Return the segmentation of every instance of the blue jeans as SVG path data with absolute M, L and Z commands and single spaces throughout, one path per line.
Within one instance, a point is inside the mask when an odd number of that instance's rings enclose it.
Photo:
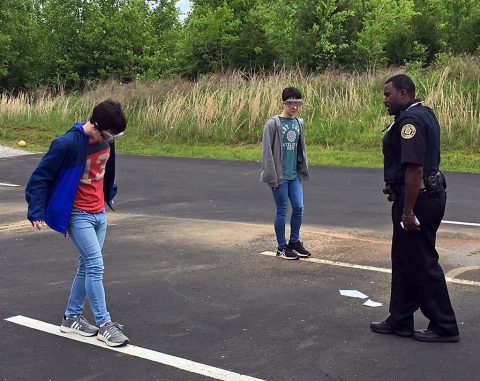
M 286 247 L 285 228 L 286 218 L 288 207 L 288 200 L 290 200 L 292 207 L 292 212 L 290 222 L 290 242 L 298 242 L 300 237 L 300 227 L 302 222 L 303 212 L 303 190 L 301 181 L 298 177 L 293 180 L 287 180 L 277 187 L 272 189 L 273 197 L 276 204 L 276 214 L 274 223 L 274 227 L 279 248 Z
M 97 324 L 99 325 L 111 320 L 109 312 L 107 311 L 103 281 L 103 275 L 104 269 L 102 253 L 101 251 L 104 243 L 107 228 L 106 215 L 104 210 L 98 213 L 89 213 L 74 208 L 69 219 L 68 233 L 79 254 L 79 263 L 76 275 L 73 282 L 65 316 L 69 317 L 82 314 L 84 307 L 86 297 L 88 297 L 91 309 Z

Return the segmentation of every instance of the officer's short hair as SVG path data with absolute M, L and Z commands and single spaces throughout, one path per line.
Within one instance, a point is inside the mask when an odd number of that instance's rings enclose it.
M 398 74 L 386 80 L 385 84 L 387 84 L 391 82 L 396 89 L 400 91 L 401 90 L 405 90 L 409 95 L 413 97 L 415 96 L 416 88 L 414 83 L 410 77 L 404 74 Z
M 282 90 L 282 101 L 286 101 L 290 99 L 302 99 L 302 95 L 300 91 L 296 88 L 294 87 L 288 87 Z
M 121 104 L 110 99 L 107 99 L 94 107 L 90 121 L 99 131 L 107 130 L 111 131 L 115 134 L 117 134 L 124 131 L 127 125 L 127 121 L 122 108 Z

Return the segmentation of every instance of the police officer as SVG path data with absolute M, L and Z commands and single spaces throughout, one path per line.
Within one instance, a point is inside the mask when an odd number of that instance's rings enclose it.
M 459 333 L 455 316 L 450 300 L 443 270 L 438 262 L 438 254 L 435 248 L 436 233 L 443 217 L 446 203 L 445 179 L 439 170 L 440 158 L 440 127 L 434 112 L 415 97 L 415 85 L 408 76 L 401 74 L 389 78 L 384 84 L 384 102 L 389 114 L 394 116 L 394 121 L 387 129 L 383 138 L 384 176 L 386 187 L 384 191 L 393 202 L 392 209 L 393 234 L 391 251 L 392 265 L 391 297 L 389 310 L 390 315 L 385 321 L 371 323 L 370 327 L 374 332 L 409 337 L 413 335 L 415 339 L 428 342 L 458 342 Z M 419 308 L 429 320 L 428 329 L 414 330 L 414 312 Z

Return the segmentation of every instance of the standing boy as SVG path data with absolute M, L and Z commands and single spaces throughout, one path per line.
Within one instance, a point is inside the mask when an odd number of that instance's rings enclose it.
M 104 264 L 101 252 L 105 237 L 107 225 L 105 213 L 105 202 L 110 208 L 117 190 L 114 183 L 115 169 L 114 139 L 122 135 L 127 123 L 120 104 L 110 99 L 95 106 L 88 123 L 77 123 L 63 135 L 53 140 L 49 149 L 31 176 L 26 188 L 26 200 L 28 204 L 28 220 L 39 230 L 46 224 L 53 229 L 63 234 L 68 233 L 79 254 L 79 264 L 60 329 L 62 332 L 79 334 L 83 336 L 96 336 L 110 346 L 119 346 L 127 344 L 130 340 L 123 334 L 121 325 L 112 321 L 107 309 L 103 281 Z M 82 315 L 86 297 L 88 298 L 93 315 L 99 328 L 89 323 Z
M 262 164 L 261 181 L 267 183 L 271 188 L 276 207 L 276 213 L 274 225 L 278 247 L 276 255 L 280 258 L 294 260 L 300 257 L 307 257 L 311 255 L 304 247 L 300 239 L 300 230 L 303 214 L 303 194 L 302 181 L 309 179 L 304 133 L 304 125 L 303 120 L 296 117 L 297 112 L 303 103 L 300 91 L 292 86 L 284 89 L 282 93 L 283 109 L 282 113 L 269 119 L 264 127 L 262 146 Z M 290 223 L 290 239 L 287 245 L 285 234 L 285 225 L 289 199 L 292 206 L 292 213 Z

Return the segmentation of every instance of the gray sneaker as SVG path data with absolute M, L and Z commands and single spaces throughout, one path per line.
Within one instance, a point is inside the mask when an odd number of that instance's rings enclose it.
M 99 328 L 97 339 L 104 342 L 109 346 L 118 347 L 116 346 L 121 346 L 125 345 L 129 343 L 129 339 L 122 333 L 123 325 L 115 322 L 107 322 L 104 326 Z
M 60 331 L 66 333 L 74 333 L 89 337 L 97 335 L 99 329 L 95 326 L 89 323 L 81 314 L 77 316 L 68 318 L 64 317 L 62 320 L 62 323 L 60 327 Z

